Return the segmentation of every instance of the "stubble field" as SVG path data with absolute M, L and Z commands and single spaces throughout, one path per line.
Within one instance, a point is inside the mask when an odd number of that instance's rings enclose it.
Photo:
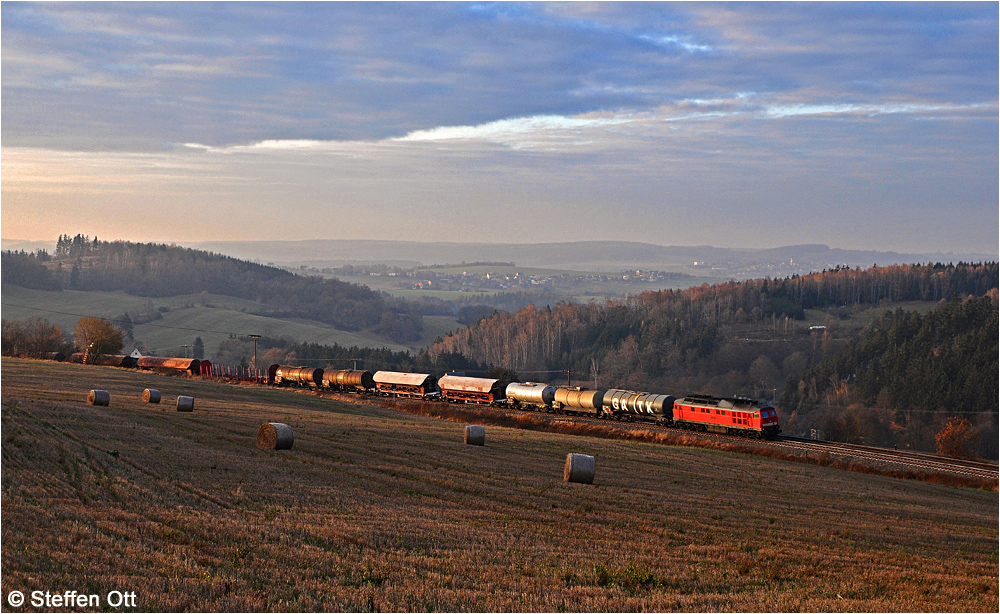
M 139 611 L 609 611 L 731 610 L 746 611 L 997 611 L 998 602 L 998 494 L 708 450 L 488 427 L 486 447 L 465 446 L 461 424 L 302 394 L 104 368 L 4 358 L 2 362 L 2 565 L 4 598 L 11 590 L 95 593 L 136 591 Z M 287 422 L 295 431 L 295 445 L 289 452 L 256 449 L 256 429 L 266 421 Z M 596 455 L 598 471 L 593 486 L 562 482 L 563 462 L 568 451 Z M 86 406 L 86 392 L 94 387 L 111 391 L 111 407 Z M 196 397 L 194 413 L 177 413 L 172 402 L 179 394 Z M 146 406 L 139 398 L 144 387 L 161 390 L 165 403 Z

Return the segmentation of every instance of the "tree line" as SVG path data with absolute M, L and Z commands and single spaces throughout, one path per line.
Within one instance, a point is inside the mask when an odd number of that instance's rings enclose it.
M 48 358 L 59 353 L 65 357 L 73 353 L 88 350 L 94 355 L 113 355 L 121 352 L 126 338 L 126 333 L 117 321 L 113 323 L 101 318 L 86 317 L 80 319 L 71 336 L 67 335 L 60 327 L 39 316 L 32 316 L 22 320 L 1 319 L 0 324 L 0 351 L 3 355 L 38 358 Z
M 471 360 L 461 354 L 441 353 L 432 358 L 425 352 L 413 354 L 407 351 L 396 351 L 385 348 L 332 345 L 292 341 L 264 336 L 257 339 L 257 368 L 265 368 L 272 364 L 288 364 L 327 369 L 356 369 L 375 371 L 382 370 L 439 374 L 452 371 L 460 371 L 483 376 L 489 372 L 490 367 L 483 363 Z M 250 337 L 234 336 L 221 342 L 215 360 L 221 364 L 249 366 L 255 346 Z
M 397 342 L 408 342 L 419 339 L 423 324 L 420 312 L 404 301 L 385 296 L 361 285 L 316 277 L 299 276 L 283 270 L 212 253 L 172 245 L 90 240 L 81 234 L 71 239 L 63 235 L 53 259 L 43 252 L 33 253 L 5 251 L 2 255 L 2 282 L 43 290 L 122 291 L 136 296 L 161 297 L 209 292 L 254 301 L 262 306 L 262 316 L 304 318 L 326 323 L 343 330 L 369 330 Z

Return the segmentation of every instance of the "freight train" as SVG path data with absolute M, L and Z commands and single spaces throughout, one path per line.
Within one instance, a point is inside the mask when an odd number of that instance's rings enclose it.
M 781 432 L 775 409 L 768 403 L 741 397 L 716 397 L 704 395 L 689 395 L 679 399 L 672 395 L 617 389 L 590 389 L 531 382 L 504 382 L 498 379 L 472 377 L 450 373 L 437 378 L 430 374 L 385 371 L 327 370 L 278 365 L 268 368 L 268 383 L 283 386 L 292 385 L 384 396 L 473 404 L 629 421 L 638 420 L 698 431 L 763 438 L 771 438 Z
M 704 395 L 689 395 L 679 399 L 672 395 L 617 389 L 590 389 L 531 382 L 507 382 L 497 379 L 470 377 L 452 372 L 437 378 L 431 374 L 386 371 L 330 370 L 272 364 L 267 371 L 265 381 L 271 385 L 308 387 L 343 392 L 471 404 L 630 421 L 638 420 L 692 430 L 771 439 L 781 431 L 775 409 L 768 403 L 743 397 L 716 397 Z M 89 357 L 78 353 L 67 357 L 60 355 L 48 357 L 57 360 L 209 376 L 216 374 L 211 362 L 194 359 L 110 355 Z

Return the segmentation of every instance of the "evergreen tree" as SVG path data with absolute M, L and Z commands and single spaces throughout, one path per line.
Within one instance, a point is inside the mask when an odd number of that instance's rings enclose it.
M 74 288 L 78 287 L 80 283 L 81 269 L 81 261 L 79 257 L 78 257 L 72 268 L 70 276 L 70 286 Z

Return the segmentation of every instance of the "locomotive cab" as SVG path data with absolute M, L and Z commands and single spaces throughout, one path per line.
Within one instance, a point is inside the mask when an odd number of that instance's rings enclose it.
M 764 404 L 759 411 L 760 421 L 759 425 L 764 436 L 769 438 L 775 436 L 781 432 L 777 415 L 774 407 L 769 404 Z

